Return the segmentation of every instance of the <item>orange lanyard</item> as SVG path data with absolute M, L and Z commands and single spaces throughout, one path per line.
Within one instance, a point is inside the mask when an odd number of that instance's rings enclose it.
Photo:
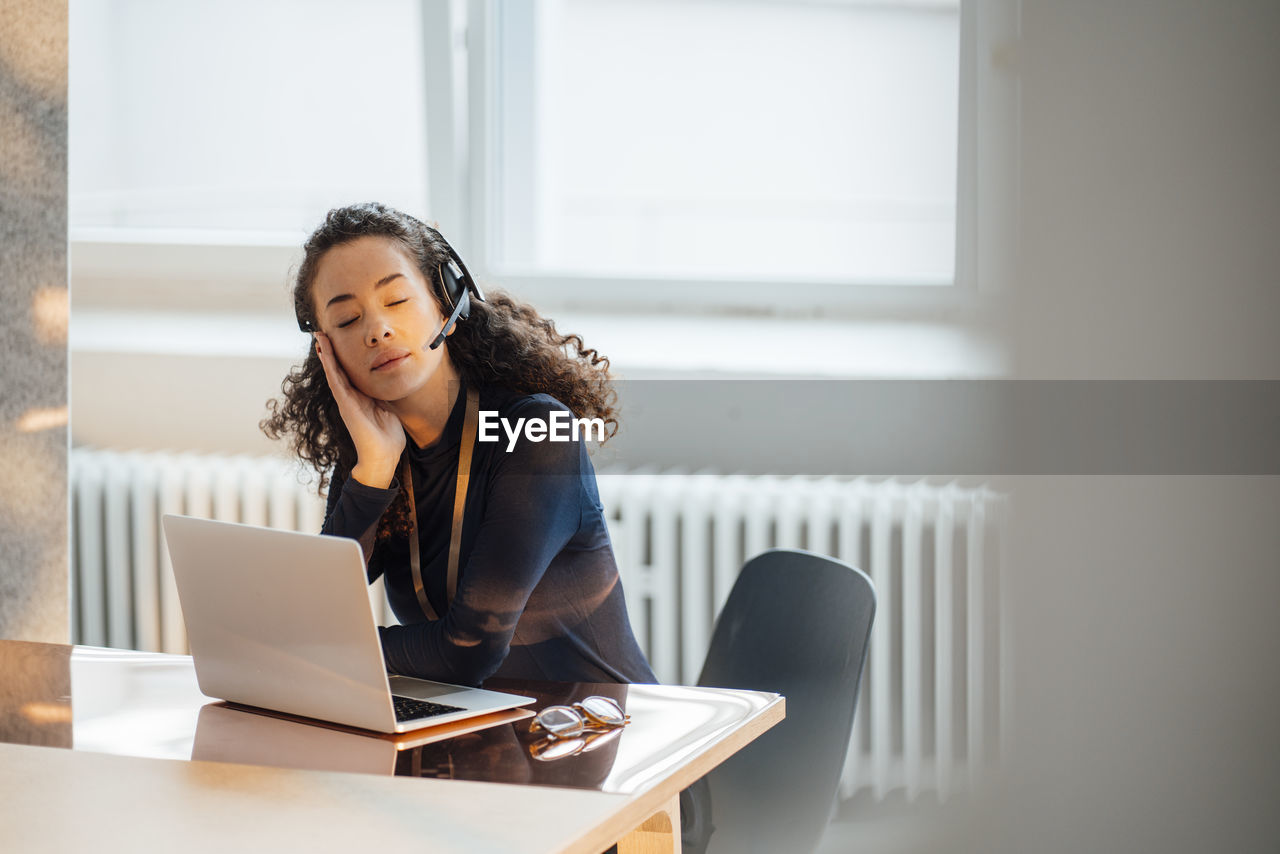
M 465 415 L 460 449 L 446 581 L 446 607 L 451 604 L 456 594 L 460 543 L 466 497 L 469 483 L 472 454 L 478 426 L 478 392 L 473 388 L 468 388 Z M 406 487 L 412 526 L 410 540 L 410 554 L 412 574 L 416 596 L 424 614 L 430 620 L 440 619 L 427 597 L 421 571 L 418 523 L 412 478 L 409 461 L 406 453 L 401 469 L 401 478 Z

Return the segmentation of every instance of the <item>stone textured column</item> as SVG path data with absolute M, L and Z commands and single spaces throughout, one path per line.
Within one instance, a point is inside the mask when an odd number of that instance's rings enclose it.
M 67 141 L 68 35 L 66 3 L 43 0 L 0 0 L 0 307 L 0 513 L 0 638 L 68 642 L 67 364 L 68 291 L 67 284 Z

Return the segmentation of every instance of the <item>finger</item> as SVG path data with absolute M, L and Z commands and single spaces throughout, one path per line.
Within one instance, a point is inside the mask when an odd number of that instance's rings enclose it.
M 314 333 L 317 353 L 319 357 L 331 390 L 336 395 L 341 393 L 350 394 L 353 390 L 351 383 L 340 365 L 337 361 L 331 348 L 329 340 L 322 332 Z
M 356 431 L 372 416 L 377 416 L 376 401 L 369 397 L 352 383 L 332 349 L 330 339 L 322 333 L 316 333 L 318 350 L 328 386 L 338 407 L 341 416 L 349 430 Z M 386 417 L 396 418 L 388 409 Z
M 333 363 L 331 355 L 317 341 L 317 352 L 328 386 L 335 396 L 345 392 L 339 370 Z

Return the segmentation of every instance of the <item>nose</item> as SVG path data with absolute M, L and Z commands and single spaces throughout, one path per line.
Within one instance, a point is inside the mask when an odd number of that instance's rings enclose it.
M 393 335 L 390 325 L 380 316 L 370 317 L 370 322 L 366 332 L 366 339 L 368 346 L 372 347 L 377 345 L 379 340 L 389 338 Z

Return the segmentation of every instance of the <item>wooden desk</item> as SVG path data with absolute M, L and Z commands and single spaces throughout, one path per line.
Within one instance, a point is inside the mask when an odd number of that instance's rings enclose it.
M 387 844 L 439 851 L 599 852 L 617 840 L 620 851 L 679 851 L 679 792 L 784 717 L 783 698 L 762 692 L 645 685 L 633 686 L 505 682 L 494 687 L 537 697 L 533 708 L 604 692 L 623 702 L 633 722 L 597 749 L 547 762 L 533 757 L 527 718 L 473 732 L 378 738 L 271 718 L 227 707 L 199 694 L 190 657 L 0 640 L 0 850 L 96 850 L 164 851 L 289 850 L 351 851 Z

